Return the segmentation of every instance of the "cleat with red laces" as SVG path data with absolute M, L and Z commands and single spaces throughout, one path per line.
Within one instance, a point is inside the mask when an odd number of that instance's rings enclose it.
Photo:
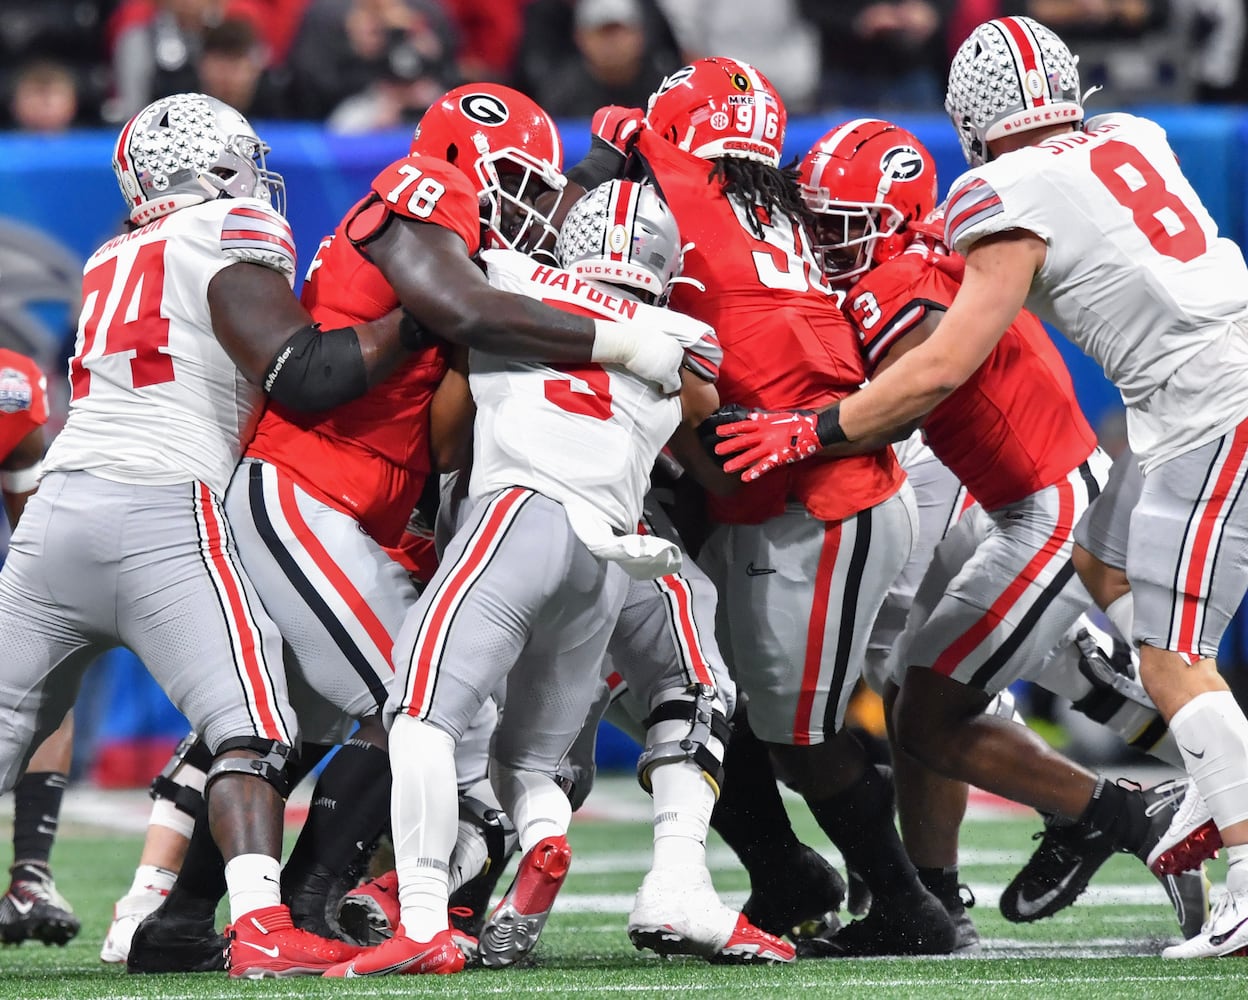
M 1167 826 L 1146 856 L 1146 864 L 1156 876 L 1175 875 L 1199 867 L 1202 862 L 1214 858 L 1222 845 L 1222 839 L 1206 803 L 1193 782 L 1189 783 Z
M 236 978 L 280 978 L 304 975 L 319 975 L 334 965 L 350 960 L 360 953 L 360 947 L 344 942 L 320 937 L 307 931 L 295 928 L 288 907 L 279 905 L 250 911 L 226 929 L 226 963 L 230 976 Z
M 347 938 L 362 946 L 375 946 L 392 937 L 400 922 L 400 909 L 397 871 L 391 870 L 381 875 L 367 880 L 345 894 L 338 907 L 337 918 L 340 929 Z
M 478 955 L 483 965 L 495 968 L 509 966 L 527 956 L 534 946 L 549 915 L 555 899 L 567 875 L 571 860 L 571 850 L 565 837 L 561 835 L 542 839 L 522 858 L 515 878 L 509 890 L 490 915 L 480 935 Z
M 365 951 L 349 961 L 342 962 L 323 972 L 326 978 L 351 978 L 400 974 L 408 975 L 457 973 L 465 967 L 465 956 L 457 946 L 450 930 L 444 930 L 435 935 L 430 942 L 417 942 L 400 933 Z
M 792 962 L 797 952 L 791 944 L 752 925 L 745 916 L 741 914 L 728 941 L 708 959 L 712 964 L 774 964 Z

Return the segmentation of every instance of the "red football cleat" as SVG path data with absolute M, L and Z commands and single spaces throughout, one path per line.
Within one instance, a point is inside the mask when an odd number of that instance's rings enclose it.
M 337 918 L 344 935 L 362 946 L 375 946 L 390 938 L 400 925 L 400 908 L 397 871 L 391 870 L 375 878 L 369 879 L 345 894 L 338 907 Z
M 250 911 L 226 929 L 226 965 L 232 978 L 274 978 L 304 975 L 319 975 L 332 966 L 350 959 L 359 954 L 361 949 L 345 942 L 324 938 L 294 927 L 288 907 L 280 905 Z
M 349 978 L 398 974 L 450 974 L 462 971 L 466 958 L 456 945 L 449 929 L 435 935 L 430 942 L 417 942 L 400 933 L 348 961 L 341 962 L 324 972 L 324 977 Z
M 532 950 L 549 915 L 556 896 L 567 875 L 571 859 L 571 851 L 565 836 L 561 835 L 540 840 L 521 860 L 516 876 L 509 890 L 488 918 L 479 939 L 479 956 L 483 964 L 489 967 L 509 966 L 524 957 Z

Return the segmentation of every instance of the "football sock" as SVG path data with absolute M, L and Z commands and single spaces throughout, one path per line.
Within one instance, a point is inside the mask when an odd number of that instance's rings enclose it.
M 1230 691 L 1211 691 L 1199 694 L 1175 713 L 1169 724 L 1188 771 L 1204 799 L 1219 830 L 1248 818 L 1248 722 Z
M 1135 789 L 1124 788 L 1102 775 L 1098 780 L 1089 803 L 1077 819 L 1078 823 L 1088 826 L 1108 836 L 1119 850 L 1137 852 L 1141 847 L 1147 834 L 1149 825 L 1141 792 Z
M 766 746 L 754 734 L 738 709 L 732 721 L 733 734 L 727 745 L 724 763 L 724 780 L 720 795 L 711 816 L 711 826 L 737 855 L 750 876 L 752 887 L 761 888 L 785 877 L 787 865 L 801 847 L 784 806 Z
M 448 862 L 455 844 L 458 822 L 458 801 L 453 738 L 441 729 L 401 713 L 396 719 L 390 733 L 392 838 L 399 884 L 401 919 L 406 936 L 417 941 L 429 941 L 448 926 Z
M 522 856 L 544 839 L 566 834 L 571 820 L 571 805 L 564 791 L 546 774 L 499 765 L 491 767 L 491 779 L 501 805 L 514 824 L 519 840 L 519 849 Z
M 339 748 L 320 775 L 313 790 L 308 816 L 282 873 L 284 895 L 291 897 L 309 893 L 322 898 L 336 886 L 345 891 L 359 881 L 373 846 L 384 831 L 389 820 L 391 777 L 388 751 L 367 742 L 353 739 Z
M 57 829 L 64 790 L 68 780 L 67 775 L 59 772 L 25 772 L 14 788 L 15 803 L 13 840 L 14 864 L 32 864 L 47 868 Z
M 957 905 L 962 905 L 959 896 L 960 875 L 958 865 L 930 868 L 920 867 L 916 869 L 919 880 L 924 886 L 930 892 L 948 908 L 951 902 L 957 901 Z
M 224 860 L 210 832 L 205 809 L 201 809 L 193 830 L 183 863 L 176 880 L 160 910 L 162 915 L 214 922 L 218 903 L 227 891 Z
M 1236 893 L 1248 892 L 1248 845 L 1236 845 L 1228 848 L 1226 852 L 1228 867 L 1226 882 L 1226 887 L 1229 892 Z
M 706 869 L 705 841 L 715 800 L 715 792 L 701 767 L 689 760 L 658 765 L 650 773 L 653 798 L 653 816 L 654 850 L 652 870 L 686 871 Z
M 848 788 L 825 799 L 806 801 L 814 818 L 842 854 L 847 868 L 859 874 L 877 900 L 917 891 L 921 888 L 914 866 L 905 851 L 894 823 L 892 781 L 875 766 L 867 764 L 859 778 Z
M 245 915 L 255 910 L 280 905 L 280 860 L 264 854 L 239 854 L 225 864 L 224 877 L 228 887 L 231 924 L 235 923 Z

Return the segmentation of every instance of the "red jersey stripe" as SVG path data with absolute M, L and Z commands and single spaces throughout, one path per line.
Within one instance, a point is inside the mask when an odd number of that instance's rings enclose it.
M 814 581 L 812 606 L 808 623 L 806 649 L 801 686 L 799 693 L 794 723 L 794 744 L 801 746 L 811 745 L 811 730 L 814 701 L 821 671 L 831 589 L 842 536 L 842 521 L 827 523 Z M 837 697 L 839 693 L 831 692 L 828 697 Z
M 278 474 L 277 479 L 279 505 L 283 515 L 298 541 L 341 599 L 348 607 L 393 671 L 392 655 L 394 640 L 366 600 L 330 555 L 321 542 L 311 530 L 298 507 L 293 483 L 286 475 Z

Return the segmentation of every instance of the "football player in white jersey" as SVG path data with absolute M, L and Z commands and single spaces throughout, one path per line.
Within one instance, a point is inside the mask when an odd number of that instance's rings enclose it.
M 291 290 L 295 261 L 294 237 L 281 213 L 282 179 L 265 168 L 266 145 L 237 111 L 203 94 L 178 94 L 150 104 L 122 127 L 112 164 L 130 211 L 131 231 L 104 244 L 86 263 L 76 354 L 70 364 L 71 400 L 67 422 L 46 457 L 40 487 L 25 509 L 0 579 L 0 636 L 8 661 L 0 689 L 0 787 L 12 788 L 32 747 L 65 717 L 86 666 L 103 650 L 123 644 L 136 653 L 214 753 L 205 788 L 211 831 L 227 863 L 234 976 L 317 973 L 355 950 L 294 929 L 278 891 L 283 799 L 289 788 L 298 729 L 287 699 L 280 637 L 240 568 L 222 506 L 223 493 L 267 395 L 311 411 L 359 395 L 400 352 L 398 316 L 332 332 L 317 330 Z
M 617 366 L 528 364 L 471 351 L 468 380 L 477 409 L 467 508 L 428 588 L 405 620 L 395 647 L 396 680 L 387 708 L 393 776 L 392 819 L 403 933 L 326 974 L 347 976 L 460 971 L 465 961 L 447 929 L 448 864 L 456 837 L 458 807 L 453 748 L 486 698 L 507 678 L 506 708 L 494 739 L 490 778 L 519 835 L 522 857 L 515 881 L 486 923 L 480 941 L 480 959 L 488 966 L 511 965 L 533 948 L 572 859 L 565 836 L 572 809 L 555 776 L 593 701 L 601 661 L 633 576 L 653 579 L 679 567 L 679 552 L 669 541 L 636 533 L 653 460 L 682 421 L 695 424 L 715 408 L 719 346 L 710 326 L 657 311 L 630 290 L 599 283 L 506 249 L 483 253 L 491 283 L 581 315 L 646 322 L 674 337 L 685 350 L 684 391 L 677 397 Z M 679 266 L 679 250 L 636 267 L 625 256 L 639 218 L 671 217 L 652 189 L 613 181 L 612 212 L 599 216 L 598 239 L 618 260 L 598 273 L 614 281 L 629 271 L 644 290 L 660 296 Z M 583 234 L 594 227 L 576 225 L 575 212 L 602 210 L 585 199 L 570 211 L 563 233 Z
M 952 62 L 946 105 L 972 169 L 954 183 L 946 204 L 946 244 L 966 256 L 966 278 L 937 332 L 865 388 L 819 416 L 811 436 L 815 447 L 860 439 L 927 412 L 977 369 L 1024 303 L 1099 362 L 1127 405 L 1128 436 L 1145 481 L 1132 516 L 1126 566 L 1134 606 L 1130 634 L 1140 649 L 1142 683 L 1170 726 L 1201 799 L 1190 797 L 1147 860 L 1158 874 L 1193 867 L 1225 843 L 1230 861 L 1226 888 L 1201 934 L 1164 952 L 1169 957 L 1220 956 L 1248 947 L 1248 724 L 1213 660 L 1224 629 L 1248 588 L 1248 500 L 1242 488 L 1248 472 L 1248 271 L 1239 248 L 1219 231 L 1179 166 L 1161 127 L 1146 119 L 1120 113 L 1085 121 L 1075 57 L 1053 32 L 1029 18 L 1009 17 L 983 23 L 963 44 Z M 1117 804 L 1080 779 L 1031 803 L 1112 836 L 1124 821 Z

